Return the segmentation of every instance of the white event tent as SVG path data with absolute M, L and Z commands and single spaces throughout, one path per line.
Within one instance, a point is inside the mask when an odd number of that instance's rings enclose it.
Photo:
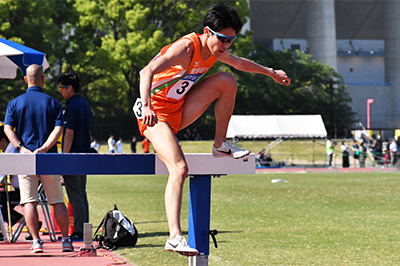
M 291 139 L 296 138 L 300 139 L 313 138 L 327 138 L 327 132 L 324 124 L 321 115 L 233 115 L 229 123 L 227 133 L 227 138 L 256 139 Z

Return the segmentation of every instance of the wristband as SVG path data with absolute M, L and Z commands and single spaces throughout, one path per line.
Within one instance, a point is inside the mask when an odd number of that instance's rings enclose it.
M 19 152 L 22 147 L 22 145 L 20 142 L 16 148 L 17 151 Z

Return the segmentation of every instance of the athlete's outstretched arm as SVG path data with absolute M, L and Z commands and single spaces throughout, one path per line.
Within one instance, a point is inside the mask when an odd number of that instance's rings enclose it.
M 289 85 L 291 82 L 290 78 L 287 75 L 283 70 L 276 70 L 261 65 L 255 62 L 248 59 L 236 56 L 226 51 L 223 55 L 218 58 L 218 60 L 233 67 L 238 70 L 242 71 L 247 72 L 262 74 L 269 76 L 275 81 L 280 84 L 285 85 Z
M 152 61 L 144 68 L 140 72 L 140 93 L 142 104 L 142 109 L 143 113 L 142 115 L 144 124 L 151 127 L 157 123 L 157 117 L 151 107 L 150 95 L 151 91 L 152 80 L 154 75 L 168 69 L 172 66 L 179 66 L 183 69 L 187 67 L 190 63 L 191 59 L 193 55 L 193 46 L 190 40 L 183 39 L 175 43 L 169 48 L 165 54 Z

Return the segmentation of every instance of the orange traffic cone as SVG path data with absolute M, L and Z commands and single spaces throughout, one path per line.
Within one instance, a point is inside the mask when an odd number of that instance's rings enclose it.
M 51 218 L 53 222 L 54 228 L 56 234 L 60 234 L 61 232 L 61 231 L 56 221 L 54 213 L 54 208 L 51 204 L 50 207 Z
M 72 206 L 70 202 L 68 202 L 68 207 L 69 223 L 69 229 L 68 231 L 69 235 L 70 235 L 75 232 L 74 223 L 74 219 Z

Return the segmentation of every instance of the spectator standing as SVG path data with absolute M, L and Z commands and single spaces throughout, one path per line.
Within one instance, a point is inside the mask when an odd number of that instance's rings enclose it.
M 346 141 L 342 141 L 342 145 L 340 147 L 342 151 L 342 167 L 344 168 L 348 168 L 350 166 L 349 161 L 349 147 L 347 145 Z
M 380 165 L 384 164 L 383 163 L 382 154 L 382 147 L 378 139 L 374 138 L 372 141 L 371 147 L 374 158 L 374 162 L 375 162 Z
M 72 73 L 67 73 L 58 78 L 59 89 L 64 99 L 67 99 L 64 115 L 64 130 L 62 146 L 63 153 L 89 153 L 91 148 L 91 138 L 90 136 L 92 120 L 92 113 L 89 106 L 79 93 L 80 89 L 80 82 L 78 76 Z M 63 175 L 64 181 L 69 200 L 73 209 L 74 223 L 75 230 L 70 236 L 72 240 L 79 240 L 83 239 L 83 224 L 89 222 L 89 207 L 86 190 L 87 175 Z
M 135 136 L 133 138 L 132 136 L 132 140 L 130 145 L 131 147 L 131 153 L 135 153 L 137 152 L 136 149 L 137 139 Z
M 357 160 L 361 159 L 360 158 L 360 146 L 358 144 L 357 140 L 354 140 L 353 143 L 352 147 L 353 155 L 353 160 L 354 168 L 356 168 L 357 164 Z
M 332 163 L 334 151 L 334 146 L 335 146 L 331 139 L 328 136 L 326 143 L 326 152 L 328 156 L 329 160 L 328 158 L 329 163 L 329 167 L 332 167 Z
M 390 145 L 387 145 L 387 149 L 385 150 L 384 157 L 384 166 L 388 167 L 391 163 L 391 157 L 390 153 L 391 153 L 389 148 L 388 146 Z
M 115 147 L 116 143 L 113 135 L 110 135 L 110 136 L 107 142 L 109 151 L 111 153 L 115 153 Z
M 395 166 L 397 162 L 397 159 L 398 147 L 397 143 L 395 139 L 392 139 L 391 138 L 389 147 L 390 151 L 390 161 L 392 166 Z
M 40 66 L 33 64 L 28 67 L 26 71 L 25 81 L 28 85 L 27 92 L 21 95 L 9 102 L 6 112 L 4 131 L 12 144 L 20 153 L 57 153 L 56 143 L 62 132 L 63 128 L 63 122 L 62 109 L 60 103 L 53 98 L 45 94 L 43 90 L 45 76 L 43 70 Z M 32 235 L 31 253 L 43 252 L 43 243 L 39 236 L 39 222 L 37 208 L 38 200 L 38 188 L 39 178 L 44 188 L 47 198 L 49 204 L 53 206 L 56 221 L 60 229 L 62 236 L 62 248 L 63 252 L 68 252 L 73 251 L 71 240 L 68 236 L 69 219 L 67 210 L 65 206 L 61 183 L 59 175 L 18 175 L 19 181 L 21 200 L 20 204 L 24 206 L 24 214 L 27 226 Z
M 142 149 L 143 153 L 149 153 L 149 150 L 150 142 L 147 138 L 143 138 L 142 143 Z
M 364 168 L 365 166 L 366 159 L 367 155 L 367 150 L 366 143 L 364 140 L 360 145 L 360 168 Z
M 121 138 L 119 138 L 116 144 L 116 149 L 117 153 L 123 153 L 123 139 Z
M 91 151 L 95 153 L 98 152 L 100 148 L 100 144 L 98 143 L 96 139 L 94 139 L 91 143 L 91 149 L 94 149 Z

